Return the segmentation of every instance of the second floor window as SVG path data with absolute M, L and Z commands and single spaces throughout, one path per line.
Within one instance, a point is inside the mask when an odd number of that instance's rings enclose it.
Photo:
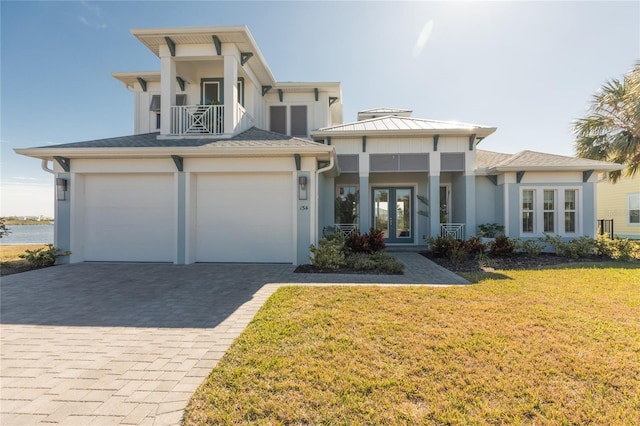
M 628 211 L 628 225 L 636 225 L 640 224 L 640 193 L 632 193 L 627 195 Z

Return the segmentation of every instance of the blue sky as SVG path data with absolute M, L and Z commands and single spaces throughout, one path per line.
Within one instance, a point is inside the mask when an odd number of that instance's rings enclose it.
M 159 60 L 129 33 L 132 28 L 234 25 L 247 25 L 278 81 L 342 81 L 345 122 L 354 121 L 358 110 L 380 107 L 411 108 L 416 117 L 460 121 L 496 126 L 499 130 L 480 144 L 481 149 L 512 153 L 527 149 L 570 156 L 574 153 L 570 122 L 583 114 L 592 94 L 610 78 L 621 78 L 640 56 L 640 2 L 270 2 L 177 2 L 165 1 L 119 2 L 18 2 L 0 1 L 1 26 L 0 75 L 1 200 L 0 215 L 53 215 L 53 177 L 40 169 L 40 161 L 16 155 L 12 149 L 133 134 L 133 96 L 109 74 L 114 71 L 159 70 Z

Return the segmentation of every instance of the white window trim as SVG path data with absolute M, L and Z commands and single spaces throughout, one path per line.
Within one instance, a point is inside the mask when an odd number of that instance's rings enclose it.
M 636 196 L 640 198 L 640 192 L 636 192 L 632 193 L 628 193 L 627 195 L 626 212 L 626 218 L 627 226 L 640 226 L 640 223 L 634 223 L 630 222 L 630 211 L 633 210 L 637 210 L 635 209 L 631 209 L 630 207 L 631 197 Z
M 582 203 L 582 188 L 573 186 L 521 186 L 519 192 L 518 219 L 520 236 L 527 237 L 544 236 L 544 190 L 553 190 L 555 206 L 554 213 L 554 218 L 555 232 L 549 234 L 571 237 L 577 237 L 583 235 L 583 219 L 584 209 Z M 523 232 L 522 228 L 523 200 L 523 192 L 527 190 L 532 190 L 534 195 L 534 202 L 533 211 L 534 217 L 533 232 Z M 566 232 L 564 219 L 565 215 L 565 190 L 574 190 L 576 195 L 575 206 L 575 232 Z

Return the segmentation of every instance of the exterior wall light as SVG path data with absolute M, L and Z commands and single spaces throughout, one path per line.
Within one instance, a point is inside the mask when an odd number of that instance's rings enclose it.
M 307 177 L 305 176 L 299 176 L 298 179 L 298 199 L 301 200 L 307 200 Z
M 63 178 L 56 178 L 56 198 L 58 201 L 62 201 L 66 200 L 66 195 L 68 184 L 68 183 L 67 179 Z

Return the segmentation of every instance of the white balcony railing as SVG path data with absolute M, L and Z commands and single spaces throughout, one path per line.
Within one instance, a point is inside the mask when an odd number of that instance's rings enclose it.
M 441 230 L 440 234 L 442 237 L 446 237 L 450 236 L 456 239 L 460 239 L 460 240 L 464 239 L 464 229 L 465 225 L 462 223 L 440 223 Z
M 171 135 L 219 135 L 224 133 L 224 105 L 188 105 L 186 106 L 171 106 Z

